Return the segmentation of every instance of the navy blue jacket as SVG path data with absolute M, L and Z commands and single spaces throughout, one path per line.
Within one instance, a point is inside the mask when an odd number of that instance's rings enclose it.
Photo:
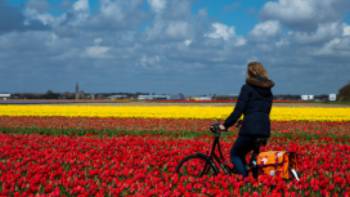
M 272 107 L 273 95 L 270 89 L 275 85 L 271 80 L 259 78 L 255 78 L 253 79 L 249 79 L 242 87 L 235 107 L 233 111 L 225 121 L 224 126 L 228 128 L 235 124 L 242 114 L 244 115 L 240 131 L 239 132 L 239 136 L 258 137 L 270 137 L 270 120 L 269 115 Z

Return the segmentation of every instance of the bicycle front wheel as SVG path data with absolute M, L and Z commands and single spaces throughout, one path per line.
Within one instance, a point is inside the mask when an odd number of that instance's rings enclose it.
M 176 172 L 180 175 L 190 176 L 195 177 L 201 177 L 204 175 L 213 175 L 215 176 L 218 172 L 218 170 L 214 163 L 209 157 L 204 154 L 200 153 L 196 153 L 192 155 L 190 155 L 181 160 L 179 164 L 178 164 L 176 168 Z

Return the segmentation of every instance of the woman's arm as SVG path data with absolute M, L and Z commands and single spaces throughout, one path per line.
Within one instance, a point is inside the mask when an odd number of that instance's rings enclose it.
M 233 125 L 240 117 L 243 113 L 246 107 L 247 103 L 249 99 L 249 90 L 247 86 L 248 85 L 243 85 L 240 92 L 236 105 L 233 111 L 225 121 L 222 125 L 226 128 L 223 129 L 227 129 Z

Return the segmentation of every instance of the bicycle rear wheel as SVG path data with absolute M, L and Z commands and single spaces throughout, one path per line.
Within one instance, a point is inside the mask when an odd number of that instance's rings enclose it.
M 200 153 L 196 153 L 192 155 L 190 155 L 181 160 L 179 164 L 178 164 L 176 168 L 176 172 L 180 175 L 185 175 L 195 177 L 201 177 L 204 175 L 213 175 L 215 176 L 218 172 L 218 170 L 214 163 L 209 157 L 204 154 Z

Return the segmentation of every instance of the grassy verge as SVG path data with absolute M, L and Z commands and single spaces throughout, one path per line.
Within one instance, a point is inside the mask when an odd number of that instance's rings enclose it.
M 334 102 L 326 101 L 328 102 L 322 102 L 322 103 L 326 104 L 330 104 L 345 105 L 350 105 L 350 101 L 338 101 Z
M 74 128 L 68 129 L 39 128 L 33 127 L 29 128 L 0 128 L 0 133 L 9 134 L 32 134 L 49 135 L 58 136 L 62 135 L 71 136 L 80 136 L 91 135 L 101 137 L 123 136 L 128 135 L 140 136 L 149 135 L 157 135 L 178 138 L 192 138 L 208 136 L 213 136 L 209 131 L 190 131 L 184 130 L 178 131 L 156 130 L 136 130 L 114 129 L 105 129 L 101 130 L 87 129 L 78 129 Z M 283 138 L 293 140 L 317 140 L 323 138 L 328 138 L 336 140 L 340 140 L 345 142 L 350 140 L 350 135 L 338 135 L 330 133 L 326 133 L 321 135 L 317 134 L 303 132 L 293 133 L 281 133 L 277 131 L 273 131 L 271 137 L 278 138 Z M 227 132 L 223 133 L 222 137 L 234 136 L 238 134 L 235 132 Z
M 58 136 L 62 135 L 73 136 L 78 136 L 93 135 L 103 137 L 107 136 L 109 137 L 114 136 L 137 135 L 159 135 L 163 136 L 191 138 L 197 137 L 206 136 L 210 134 L 209 132 L 197 132 L 182 130 L 184 131 L 177 131 L 155 130 L 133 130 L 111 129 L 96 130 L 94 129 L 77 129 L 73 128 L 67 129 L 42 128 L 41 128 L 32 127 L 28 128 L 0 128 L 0 133 L 9 134 L 32 134 L 49 135 Z

